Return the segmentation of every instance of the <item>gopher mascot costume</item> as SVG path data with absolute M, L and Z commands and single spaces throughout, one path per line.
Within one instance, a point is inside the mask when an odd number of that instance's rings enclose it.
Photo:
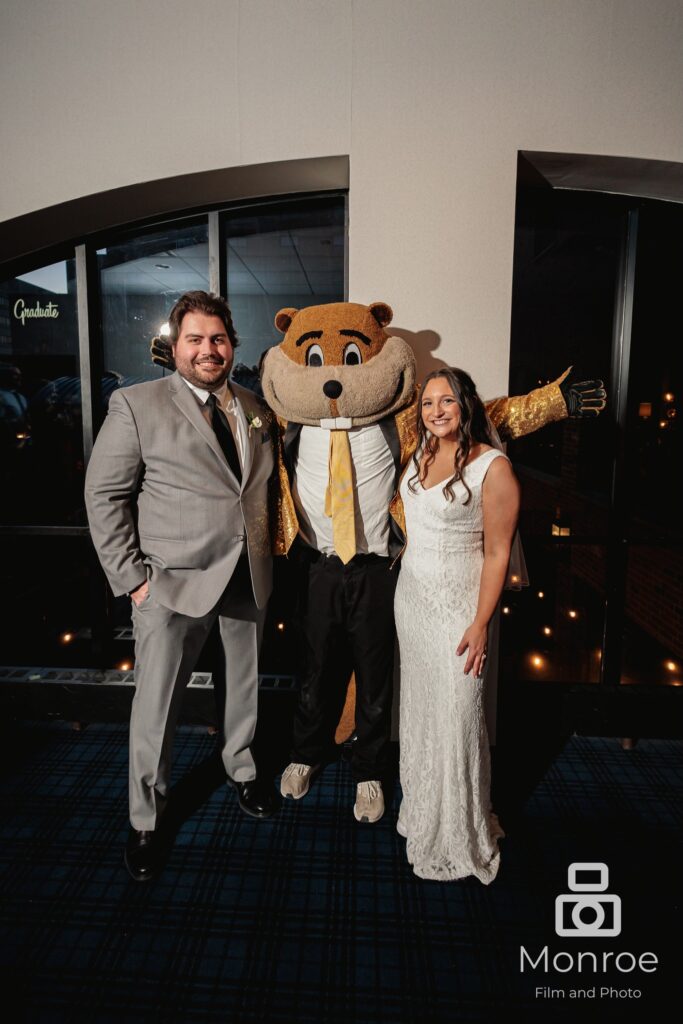
M 396 484 L 416 445 L 416 370 L 413 352 L 405 341 L 387 332 L 393 310 L 382 301 L 366 305 L 348 302 L 279 310 L 274 322 L 285 338 L 263 359 L 261 383 L 265 400 L 277 416 L 280 429 L 279 480 L 275 553 L 295 556 L 301 570 L 301 624 L 305 647 L 305 667 L 294 725 L 292 760 L 281 777 L 281 793 L 296 800 L 307 794 L 312 776 L 334 750 L 334 736 L 352 672 L 355 676 L 356 698 L 352 770 L 356 788 L 354 815 L 359 822 L 375 822 L 384 814 L 382 783 L 386 772 L 392 701 L 394 642 L 393 601 L 405 523 Z M 568 416 L 596 415 L 606 404 L 601 381 L 571 382 L 568 370 L 557 381 L 521 397 L 502 398 L 486 403 L 487 412 L 503 439 L 519 437 Z

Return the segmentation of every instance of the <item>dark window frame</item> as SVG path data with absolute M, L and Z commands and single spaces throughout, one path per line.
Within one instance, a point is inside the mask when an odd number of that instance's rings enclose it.
M 63 260 L 73 260 L 76 268 L 76 297 L 78 344 L 78 370 L 81 388 L 83 459 L 86 467 L 103 417 L 100 389 L 103 361 L 100 278 L 96 250 L 185 222 L 207 224 L 209 244 L 209 288 L 226 295 L 227 279 L 226 216 L 242 209 L 306 203 L 316 199 L 342 199 L 344 206 L 344 298 L 348 299 L 348 157 L 339 157 L 265 165 L 258 174 L 253 168 L 186 176 L 166 182 L 146 184 L 86 198 L 5 222 L 0 240 L 0 276 L 10 279 Z M 92 550 L 92 555 L 93 657 L 104 664 L 110 644 L 111 598 Z M 0 525 L 0 537 L 50 537 L 58 544 L 74 537 L 89 538 L 88 526 L 45 524 L 27 525 L 19 522 Z M 90 228 L 58 241 L 54 235 L 68 223 L 71 230 L 77 225 Z M 120 222 L 124 210 L 136 210 L 139 215 Z M 167 208 L 174 196 L 179 203 L 176 209 Z M 193 186 L 197 189 L 191 201 L 187 202 Z M 271 182 L 270 195 L 262 191 Z M 233 194 L 236 187 L 242 187 L 242 194 Z M 214 192 L 221 186 L 223 190 L 219 198 Z M 102 204 L 98 215 L 97 200 Z
M 680 205 L 683 195 L 683 177 L 680 164 L 567 154 L 519 152 L 518 185 L 621 195 L 623 202 L 621 250 L 616 282 L 611 354 L 612 391 L 608 411 L 617 441 L 613 454 L 608 507 L 609 513 L 605 542 L 607 565 L 605 607 L 600 673 L 597 683 L 537 682 L 516 678 L 513 689 L 523 714 L 559 700 L 558 710 L 565 731 L 583 734 L 629 736 L 683 736 L 680 713 L 683 691 L 648 683 L 622 685 L 623 633 L 626 617 L 625 594 L 629 548 L 628 535 L 629 512 L 626 499 L 628 488 L 628 456 L 624 442 L 627 432 L 627 410 L 634 297 L 637 286 L 636 265 L 641 210 L 656 202 Z M 595 538 L 573 536 L 554 540 L 558 546 L 582 545 Z M 503 718 L 510 710 L 510 695 L 502 687 L 499 693 Z M 509 383 L 512 387 L 513 368 L 511 363 Z
M 86 467 L 102 417 L 97 386 L 102 364 L 102 340 L 99 325 L 100 297 L 95 256 L 97 249 L 180 220 L 207 221 L 209 230 L 209 268 L 211 289 L 225 295 L 227 276 L 223 212 L 254 206 L 260 207 L 299 200 L 304 201 L 320 196 L 343 196 L 345 205 L 345 237 L 348 241 L 348 217 L 349 157 L 345 155 L 284 161 L 205 171 L 131 185 L 72 200 L 4 221 L 0 235 L 0 279 L 12 278 L 61 260 L 75 259 L 77 270 L 77 301 L 79 345 L 79 367 L 83 412 L 83 453 Z M 344 244 L 344 297 L 348 298 L 348 244 Z M 25 531 L 20 523 L 0 527 L 0 536 Z M 60 527 L 48 526 L 52 534 Z

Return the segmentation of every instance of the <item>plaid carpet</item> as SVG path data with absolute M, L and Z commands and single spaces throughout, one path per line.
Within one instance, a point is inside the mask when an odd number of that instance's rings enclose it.
M 624 753 L 615 740 L 572 738 L 537 786 L 503 842 L 500 876 L 487 888 L 474 879 L 447 884 L 417 880 L 405 860 L 404 843 L 395 830 L 398 789 L 386 817 L 375 826 L 358 826 L 352 816 L 353 789 L 346 763 L 330 764 L 303 802 L 286 802 L 278 816 L 259 822 L 241 815 L 233 792 L 222 785 L 212 740 L 202 728 L 180 727 L 176 744 L 177 799 L 187 807 L 166 867 L 157 882 L 141 885 L 129 880 L 121 859 L 127 832 L 127 729 L 120 725 L 93 725 L 79 734 L 63 722 L 15 724 L 3 743 L 0 953 L 5 972 L 4 995 L 19 1000 L 8 1019 L 13 1021 L 174 1022 L 208 1021 L 341 1022 L 499 1021 L 513 1008 L 526 1020 L 642 1019 L 676 990 L 674 936 L 680 933 L 681 743 L 642 740 L 634 751 Z M 567 866 L 573 861 L 604 861 L 610 866 L 610 891 L 622 896 L 624 929 L 618 939 L 559 939 L 554 932 L 554 897 L 567 890 Z M 654 951 L 663 965 L 656 974 L 610 972 L 604 976 L 520 972 L 520 945 L 535 957 L 546 943 L 551 951 L 580 949 Z M 569 999 L 571 985 L 640 989 L 641 998 Z M 535 996 L 536 985 L 565 990 L 564 997 Z

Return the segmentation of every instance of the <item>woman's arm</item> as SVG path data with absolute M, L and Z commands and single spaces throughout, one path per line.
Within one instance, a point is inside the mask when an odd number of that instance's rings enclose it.
M 482 676 L 487 639 L 487 628 L 498 602 L 505 581 L 510 555 L 510 549 L 517 523 L 519 508 L 519 485 L 509 462 L 503 458 L 496 458 L 491 464 L 484 480 L 482 491 L 484 547 L 484 559 L 481 576 L 477 610 L 474 622 L 465 632 L 457 649 L 457 654 L 461 655 L 468 648 L 468 654 L 464 670 L 465 675 L 473 668 L 475 676 Z

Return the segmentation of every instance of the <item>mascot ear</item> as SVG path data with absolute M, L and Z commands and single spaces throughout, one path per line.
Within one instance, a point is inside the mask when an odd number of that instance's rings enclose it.
M 276 314 L 274 322 L 276 327 L 280 332 L 285 333 L 289 328 L 294 317 L 298 311 L 296 308 L 283 308 Z
M 370 303 L 368 308 L 381 327 L 387 326 L 391 321 L 393 317 L 393 312 L 391 308 L 388 304 L 381 302 Z

